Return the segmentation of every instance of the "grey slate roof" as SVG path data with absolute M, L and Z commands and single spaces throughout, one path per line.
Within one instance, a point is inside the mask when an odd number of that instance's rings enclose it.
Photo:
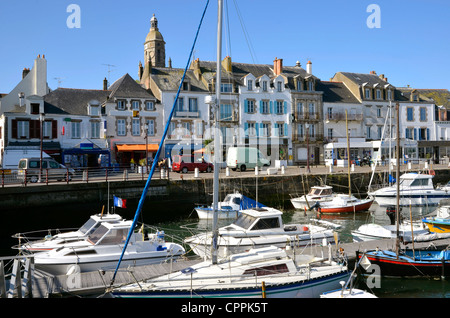
M 340 72 L 340 73 L 348 78 L 352 81 L 358 84 L 362 84 L 366 83 L 371 86 L 376 85 L 374 84 L 379 84 L 383 86 L 389 83 L 382 79 L 376 74 L 368 74 L 358 73 L 344 72 Z
M 177 91 L 184 73 L 184 69 L 178 68 L 164 68 L 152 67 L 151 73 L 152 79 L 160 89 L 162 91 Z M 193 70 L 188 69 L 186 73 L 185 80 L 189 82 L 191 87 L 191 91 L 198 92 L 207 92 L 208 88 L 200 81 L 195 77 Z
M 111 91 L 81 89 L 59 88 L 44 96 L 44 105 L 46 113 L 59 114 L 86 115 L 88 114 L 88 110 L 87 106 L 90 101 L 97 100 L 101 105 L 106 101 Z
M 111 92 L 110 98 L 133 98 L 152 99 L 156 99 L 153 95 L 139 84 L 127 73 L 123 76 L 114 82 L 109 88 Z
M 231 78 L 242 86 L 244 77 L 251 73 L 257 78 L 266 75 L 273 80 L 276 76 L 273 70 L 273 65 L 265 64 L 258 64 L 240 63 L 232 62 L 232 73 L 227 72 L 222 68 L 222 79 Z M 317 79 L 315 76 L 307 74 L 306 70 L 297 66 L 283 66 L 281 74 L 288 78 L 288 85 L 290 88 L 294 88 L 294 78 L 299 75 L 303 78 L 310 76 Z M 200 68 L 205 79 L 209 82 L 215 77 L 217 63 L 210 61 L 200 61 Z
M 360 104 L 359 100 L 353 95 L 343 82 L 318 81 L 316 87 L 316 91 L 323 91 L 323 102 L 338 103 L 356 103 Z

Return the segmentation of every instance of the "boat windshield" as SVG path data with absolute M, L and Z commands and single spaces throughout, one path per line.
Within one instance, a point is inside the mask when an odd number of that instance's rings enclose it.
M 247 229 L 253 224 L 256 219 L 256 218 L 247 214 L 243 213 L 234 221 L 234 224 L 242 228 Z
M 128 229 L 111 229 L 108 233 L 108 229 L 104 225 L 100 225 L 92 234 L 90 234 L 88 238 L 91 243 L 95 245 L 97 244 L 101 245 L 110 244 L 117 244 L 125 242 L 128 233 Z
M 224 202 L 230 202 L 232 197 L 231 195 L 227 195 L 223 201 Z
M 79 231 L 83 233 L 84 234 L 97 222 L 91 218 L 87 221 L 87 222 L 80 227 Z
M 322 195 L 331 195 L 332 193 L 331 189 L 323 189 L 323 190 L 321 194 Z

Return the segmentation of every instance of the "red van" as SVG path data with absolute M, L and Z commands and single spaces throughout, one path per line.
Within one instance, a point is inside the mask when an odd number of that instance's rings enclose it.
M 213 171 L 213 164 L 205 162 L 202 158 L 196 158 L 192 155 L 177 155 L 173 157 L 172 166 L 172 171 L 186 173 L 189 171 L 194 171 L 196 167 L 201 172 L 209 172 Z

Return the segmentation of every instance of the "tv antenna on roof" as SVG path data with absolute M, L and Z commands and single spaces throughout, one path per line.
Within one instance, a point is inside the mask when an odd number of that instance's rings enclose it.
M 58 89 L 61 85 L 62 81 L 64 78 L 58 77 L 53 78 L 58 81 Z
M 112 72 L 111 67 L 116 67 L 115 65 L 109 64 L 101 64 L 107 66 L 108 68 L 108 75 L 107 80 L 109 85 L 110 80 L 109 82 L 110 73 Z

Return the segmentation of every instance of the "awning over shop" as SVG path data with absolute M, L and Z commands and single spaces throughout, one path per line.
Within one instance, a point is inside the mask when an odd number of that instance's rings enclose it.
M 155 144 L 148 144 L 146 149 L 146 145 L 144 144 L 134 144 L 126 145 L 128 144 L 125 144 L 121 145 L 116 145 L 119 152 L 141 151 L 145 151 L 147 150 L 150 152 L 154 152 L 158 151 L 159 145 Z

